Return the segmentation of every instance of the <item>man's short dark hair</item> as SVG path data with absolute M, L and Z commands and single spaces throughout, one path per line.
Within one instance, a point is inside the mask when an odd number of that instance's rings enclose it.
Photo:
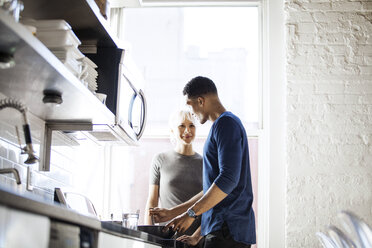
M 213 81 L 210 79 L 206 77 L 199 76 L 190 80 L 185 86 L 183 90 L 183 95 L 192 98 L 208 94 L 216 94 L 217 96 L 217 89 Z

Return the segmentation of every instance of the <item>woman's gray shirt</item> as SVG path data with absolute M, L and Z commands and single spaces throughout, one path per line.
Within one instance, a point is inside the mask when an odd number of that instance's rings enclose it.
M 191 156 L 183 155 L 172 150 L 166 152 L 160 153 L 155 156 L 152 163 L 150 174 L 150 184 L 159 186 L 159 206 L 165 208 L 170 208 L 180 204 L 188 200 L 203 190 L 202 182 L 203 160 L 201 155 L 197 153 Z

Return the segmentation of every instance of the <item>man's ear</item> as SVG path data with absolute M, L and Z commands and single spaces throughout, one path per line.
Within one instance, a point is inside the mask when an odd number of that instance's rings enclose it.
M 201 96 L 200 95 L 197 99 L 198 105 L 203 106 L 205 102 L 205 98 Z

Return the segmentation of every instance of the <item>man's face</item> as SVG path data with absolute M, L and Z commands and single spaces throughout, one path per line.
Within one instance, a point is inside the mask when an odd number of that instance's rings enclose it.
M 202 97 L 192 98 L 186 97 L 186 104 L 190 109 L 190 110 L 199 121 L 202 125 L 203 124 L 207 121 L 207 119 L 206 115 L 203 109 L 204 104 L 204 100 Z

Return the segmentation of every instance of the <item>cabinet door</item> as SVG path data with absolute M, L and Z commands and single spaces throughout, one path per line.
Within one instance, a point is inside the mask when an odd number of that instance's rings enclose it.
M 8 248 L 17 247 L 40 248 L 48 248 L 50 225 L 50 221 L 48 217 L 33 214 L 4 208 L 0 206 L 0 215 L 1 219 L 0 224 L 0 247 Z M 6 217 L 2 216 L 6 214 Z
M 98 248 L 108 248 L 106 247 L 115 248 L 124 248 L 122 247 L 129 248 L 157 248 L 161 247 L 159 244 L 159 246 L 139 241 L 120 237 L 112 235 L 102 232 L 99 233 L 98 242 Z

